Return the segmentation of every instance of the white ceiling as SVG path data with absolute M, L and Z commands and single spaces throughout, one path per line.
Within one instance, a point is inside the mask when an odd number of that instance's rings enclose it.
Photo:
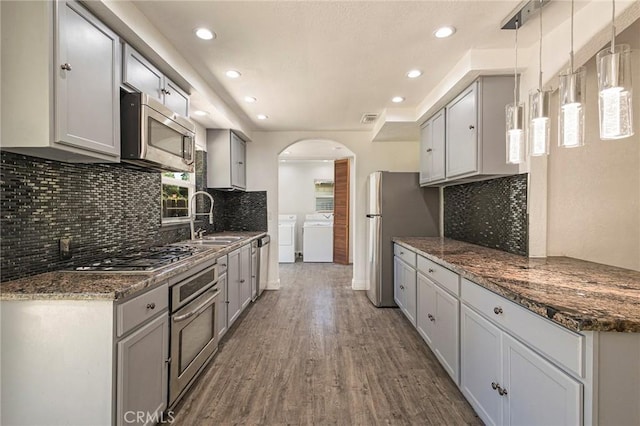
M 513 32 L 500 30 L 500 24 L 521 1 L 448 1 L 137 1 L 133 2 L 166 37 L 221 98 L 240 116 L 246 116 L 257 130 L 372 130 L 373 124 L 360 124 L 363 113 L 381 113 L 387 108 L 415 108 L 468 50 L 513 47 Z M 545 8 L 546 21 L 550 28 L 568 16 L 568 2 L 554 1 Z M 537 39 L 537 25 L 528 24 L 520 32 L 520 42 L 525 48 Z M 458 31 L 449 39 L 435 39 L 433 31 L 443 25 L 454 25 Z M 217 33 L 217 38 L 210 41 L 199 40 L 193 35 L 196 27 L 208 27 Z M 414 80 L 406 78 L 406 72 L 415 68 L 423 70 L 425 74 Z M 241 71 L 242 77 L 233 81 L 224 75 L 229 68 Z M 391 103 L 392 96 L 404 96 L 407 100 L 401 104 Z M 259 101 L 250 105 L 242 100 L 246 96 L 255 96 Z M 270 118 L 262 122 L 256 119 L 256 114 L 266 114 Z

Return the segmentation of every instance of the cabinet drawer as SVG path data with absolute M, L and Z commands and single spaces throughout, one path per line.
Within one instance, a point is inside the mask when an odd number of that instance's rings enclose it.
M 117 336 L 120 337 L 135 327 L 139 325 L 159 312 L 168 308 L 168 285 L 164 284 L 135 298 L 117 306 L 117 315 L 116 319 L 117 325 Z
M 459 275 L 456 273 L 422 256 L 417 256 L 417 270 L 433 281 L 439 284 L 454 295 L 459 296 L 460 292 L 459 285 Z
M 461 288 L 462 300 L 491 320 L 500 325 L 517 337 L 544 354 L 554 361 L 578 375 L 584 378 L 584 353 L 585 337 L 556 324 L 468 280 L 463 278 Z
M 394 255 L 400 258 L 406 263 L 412 267 L 416 268 L 416 253 L 408 249 L 397 244 L 394 244 Z

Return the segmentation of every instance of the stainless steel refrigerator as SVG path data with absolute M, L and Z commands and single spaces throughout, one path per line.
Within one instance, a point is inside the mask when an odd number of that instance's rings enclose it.
M 395 307 L 393 277 L 393 237 L 424 236 L 439 236 L 439 188 L 420 188 L 418 173 L 384 172 L 370 173 L 368 180 L 367 221 L 367 276 L 369 287 L 367 294 L 372 303 L 379 307 Z

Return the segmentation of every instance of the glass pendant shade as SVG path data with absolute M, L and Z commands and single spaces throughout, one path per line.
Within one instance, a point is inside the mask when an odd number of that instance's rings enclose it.
M 569 70 L 565 73 L 559 76 L 559 115 L 558 138 L 558 146 L 570 148 L 583 146 L 585 137 L 584 130 L 584 120 L 586 96 L 586 72 L 585 68 L 581 67 L 573 71 Z
M 600 139 L 609 140 L 625 138 L 634 135 L 633 125 L 631 67 L 631 50 L 629 45 L 623 44 L 614 46 L 613 52 L 609 47 L 601 51 L 596 55 L 599 94 Z
M 508 164 L 519 164 L 524 161 L 525 147 L 525 136 L 523 128 L 524 107 L 522 103 L 512 103 L 507 105 L 505 110 L 506 114 L 506 142 L 507 150 L 506 155 Z
M 529 111 L 529 138 L 530 154 L 534 156 L 548 155 L 549 151 L 550 131 L 550 121 L 549 117 L 550 101 L 550 92 L 542 90 L 535 90 L 530 92 L 529 101 L 530 108 Z

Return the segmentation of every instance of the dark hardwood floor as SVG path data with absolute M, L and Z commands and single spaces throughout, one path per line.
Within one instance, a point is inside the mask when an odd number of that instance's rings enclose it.
M 223 339 L 218 354 L 192 389 L 176 409 L 174 425 L 221 425 L 236 424 L 259 425 L 302 424 L 377 425 L 381 424 L 436 425 L 483 424 L 417 333 L 398 309 L 377 309 L 369 301 L 364 292 L 351 290 L 352 266 L 296 263 L 280 265 L 281 291 L 265 291 L 257 303 L 250 306 Z

